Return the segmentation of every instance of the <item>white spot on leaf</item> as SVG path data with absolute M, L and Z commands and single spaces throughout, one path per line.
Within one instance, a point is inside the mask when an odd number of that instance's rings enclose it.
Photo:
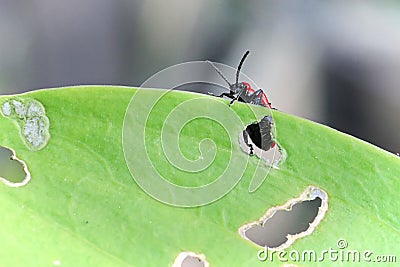
M 2 111 L 3 115 L 12 119 L 17 122 L 20 128 L 21 136 L 26 145 L 32 150 L 39 150 L 45 147 L 50 137 L 49 128 L 49 119 L 47 118 L 45 109 L 41 103 L 36 100 L 31 99 L 19 98 L 13 98 L 8 101 L 4 102 L 2 106 Z
M 35 147 L 41 147 L 45 142 L 45 136 L 46 128 L 45 130 L 46 124 L 42 121 L 41 121 L 39 117 L 33 117 L 33 118 L 26 120 L 25 126 L 24 129 L 24 133 L 23 133 L 29 143 L 30 143 Z
M 12 101 L 14 108 L 15 113 L 17 114 L 19 118 L 24 118 L 26 114 L 26 108 L 24 104 L 20 101 L 16 100 L 12 100 Z
M 36 117 L 34 116 L 40 117 L 44 115 L 43 112 L 44 112 L 43 107 L 39 106 L 36 102 L 32 101 L 29 105 L 27 112 L 27 117 Z
M 2 114 L 3 112 L 4 116 L 10 116 L 11 114 L 12 108 L 9 102 L 5 102 L 3 105 L 2 110 Z

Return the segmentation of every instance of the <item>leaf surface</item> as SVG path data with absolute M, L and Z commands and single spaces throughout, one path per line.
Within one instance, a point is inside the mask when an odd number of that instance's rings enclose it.
M 213 105 L 226 104 L 224 100 L 192 93 L 170 92 L 148 117 L 145 136 L 147 153 L 156 170 L 170 182 L 189 187 L 210 183 L 227 168 L 230 162 L 245 162 L 245 169 L 232 167 L 234 172 L 243 172 L 242 178 L 232 190 L 219 200 L 201 207 L 183 208 L 167 205 L 152 198 L 141 189 L 132 177 L 126 164 L 122 142 L 122 136 L 125 113 L 132 97 L 139 89 L 113 86 L 81 86 L 31 92 L 18 97 L 35 99 L 45 107 L 50 123 L 50 140 L 42 150 L 33 151 L 21 140 L 19 124 L 9 118 L 0 115 L 0 145 L 14 149 L 18 157 L 26 162 L 32 175 L 31 181 L 25 186 L 12 188 L 0 183 L 0 211 L 3 216 L 0 232 L 0 262 L 2 266 L 50 266 L 60 264 L 64 266 L 170 266 L 181 251 L 192 251 L 204 255 L 211 266 L 280 266 L 284 264 L 275 256 L 272 262 L 260 262 L 257 258 L 258 247 L 241 237 L 238 232 L 240 226 L 259 219 L 269 208 L 281 205 L 298 196 L 310 185 L 323 189 L 329 195 L 329 208 L 324 218 L 311 235 L 296 241 L 286 250 L 315 250 L 318 256 L 330 248 L 339 250 L 336 243 L 341 238 L 348 242 L 347 250 L 372 251 L 371 260 L 377 255 L 396 255 L 400 237 L 400 202 L 398 198 L 400 159 L 386 151 L 322 125 L 273 110 L 278 142 L 287 151 L 287 160 L 277 169 L 272 169 L 259 189 L 252 194 L 247 191 L 254 172 L 268 173 L 268 169 L 254 157 L 250 158 L 240 150 L 237 140 L 230 141 L 224 125 L 202 118 L 193 120 L 186 124 L 164 129 L 166 139 L 175 137 L 174 127 L 182 127 L 179 143 L 183 156 L 192 160 L 215 153 L 215 158 L 209 167 L 194 175 L 171 165 L 163 152 L 160 132 L 168 114 L 181 103 L 188 102 L 189 111 L 197 114 L 202 110 L 212 110 Z M 263 113 L 262 107 L 254 107 L 255 113 L 250 112 L 248 106 L 242 103 L 235 103 L 232 108 L 242 123 L 233 125 L 239 134 L 244 125 L 260 118 Z M 326 256 L 323 262 L 298 262 L 307 266 L 337 266 L 338 259 L 335 263 Z M 135 162 L 140 174 L 146 175 L 149 168 L 138 157 Z M 161 91 L 148 89 L 148 97 Z M 209 143 L 199 144 L 205 137 L 213 140 Z M 0 105 L 11 97 L 1 96 Z M 204 100 L 214 103 L 204 107 Z M 201 99 L 201 104 L 191 99 Z M 142 108 L 138 105 L 138 117 Z

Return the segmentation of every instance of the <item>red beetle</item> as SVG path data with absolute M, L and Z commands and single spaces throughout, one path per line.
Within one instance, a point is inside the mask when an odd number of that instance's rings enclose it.
M 236 82 L 233 84 L 231 84 L 216 66 L 212 62 L 208 61 L 217 72 L 225 81 L 229 86 L 230 91 L 222 94 L 217 97 L 221 97 L 225 96 L 232 99 L 229 105 L 231 105 L 237 100 L 243 102 L 267 107 L 272 108 L 271 104 L 262 89 L 255 90 L 251 87 L 249 83 L 245 82 L 239 82 L 239 74 L 245 59 L 249 55 L 250 51 L 246 51 L 239 64 L 237 69 L 236 76 Z

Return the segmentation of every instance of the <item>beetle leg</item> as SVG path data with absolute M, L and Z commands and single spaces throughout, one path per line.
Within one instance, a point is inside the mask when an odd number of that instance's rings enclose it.
M 232 106 L 237 99 L 238 98 L 234 98 L 230 101 L 229 106 Z
M 221 97 L 225 96 L 232 99 L 235 98 L 231 93 L 223 93 L 217 97 Z
M 208 92 L 209 95 L 217 97 L 224 97 L 224 96 L 232 99 L 235 97 L 231 94 L 233 93 L 226 93 L 226 92 L 219 95 L 215 95 L 214 93 L 210 92 Z
M 243 133 L 243 138 L 246 145 L 250 148 L 250 153 L 248 154 L 252 155 L 254 154 L 253 150 L 254 151 L 253 145 L 248 142 L 248 138 L 249 138 L 248 134 L 246 130 L 244 130 Z
M 259 104 L 261 103 L 261 98 L 263 93 L 265 93 L 260 89 L 259 89 L 249 96 L 248 97 L 249 103 L 252 103 L 254 100 L 259 99 L 259 101 L 260 103 L 256 103 L 254 104 Z

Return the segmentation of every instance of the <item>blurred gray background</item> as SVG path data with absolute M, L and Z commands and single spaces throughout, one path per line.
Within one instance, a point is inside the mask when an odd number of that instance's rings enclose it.
M 280 110 L 320 122 L 360 138 L 393 152 L 400 152 L 399 126 L 400 118 L 400 2 L 394 1 L 240 1 L 186 0 L 150 1 L 71 0 L 67 1 L 41 0 L 0 0 L 0 94 L 11 94 L 43 88 L 85 84 L 108 84 L 138 86 L 150 76 L 168 66 L 192 60 L 210 60 L 236 66 L 245 50 L 252 50 L 242 70 L 248 75 L 267 93 L 273 105 Z

